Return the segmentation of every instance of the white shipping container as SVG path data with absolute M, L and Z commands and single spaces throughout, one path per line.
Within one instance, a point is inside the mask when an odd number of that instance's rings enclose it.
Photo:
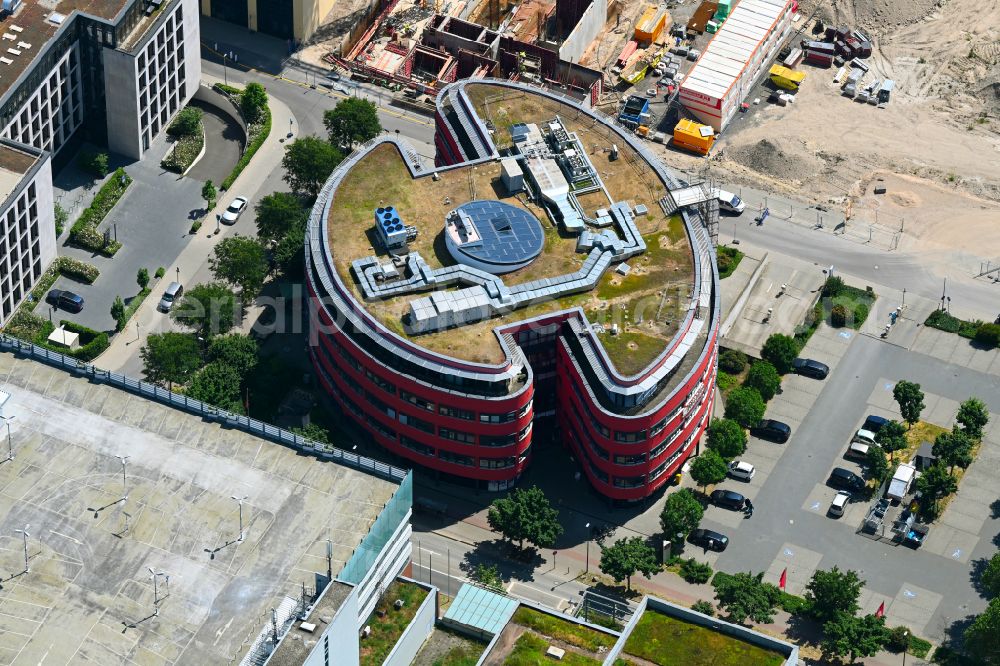
M 791 0 L 742 0 L 709 44 L 688 75 L 679 92 L 679 99 L 700 121 L 710 125 L 717 131 L 721 131 L 737 111 L 758 77 L 763 74 L 765 62 L 769 62 L 787 34 L 791 24 Z

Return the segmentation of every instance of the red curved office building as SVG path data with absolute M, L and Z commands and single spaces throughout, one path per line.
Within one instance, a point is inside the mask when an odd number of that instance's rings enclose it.
M 437 164 L 424 163 L 404 141 L 383 137 L 356 151 L 330 176 L 312 212 L 306 246 L 308 286 L 311 296 L 311 358 L 323 387 L 375 443 L 415 464 L 490 491 L 514 486 L 532 459 L 533 424 L 543 422 L 597 491 L 616 502 L 641 501 L 666 483 L 698 445 L 713 405 L 720 310 L 717 267 L 709 234 L 696 211 L 670 210 L 668 191 L 682 185 L 641 143 L 574 101 L 522 84 L 489 80 L 452 83 L 439 94 L 436 121 Z

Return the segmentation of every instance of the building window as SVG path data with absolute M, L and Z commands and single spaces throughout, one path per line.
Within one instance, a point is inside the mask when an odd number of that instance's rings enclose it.
M 620 465 L 635 465 L 645 463 L 645 455 L 640 454 L 638 455 L 614 455 L 614 463 Z
M 475 444 L 475 434 L 452 430 L 447 428 L 439 428 L 438 433 L 440 437 L 451 440 L 467 444 Z
M 398 416 L 400 422 L 407 425 L 418 429 L 424 432 L 431 434 L 435 434 L 435 428 L 433 424 L 422 419 L 400 412 Z
M 434 403 L 433 403 L 407 391 L 400 389 L 399 396 L 405 401 L 427 411 L 434 412 Z
M 474 458 L 469 456 L 458 454 L 443 450 L 438 451 L 438 458 L 442 461 L 465 466 L 474 466 Z
M 508 457 L 504 458 L 479 458 L 479 467 L 482 469 L 503 469 L 513 467 L 515 464 L 515 457 Z
M 399 440 L 401 445 L 422 455 L 433 457 L 435 453 L 435 449 L 432 447 L 417 441 L 405 435 L 400 435 Z
M 505 423 L 518 419 L 518 412 L 508 412 L 504 414 L 495 414 L 481 413 L 479 418 L 481 423 Z
M 635 443 L 647 440 L 646 439 L 646 433 L 645 429 L 640 431 L 628 432 L 615 431 L 615 441 L 623 443 Z
M 464 420 L 474 420 L 475 416 L 474 412 L 471 411 L 443 405 L 439 405 L 438 411 L 441 415 Z
M 615 477 L 613 483 L 614 486 L 618 488 L 634 488 L 642 486 L 645 484 L 645 476 L 635 476 L 633 477 Z

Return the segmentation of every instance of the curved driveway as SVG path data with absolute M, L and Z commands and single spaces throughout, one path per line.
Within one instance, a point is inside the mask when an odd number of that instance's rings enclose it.
M 244 137 L 240 126 L 222 112 L 213 106 L 193 100 L 190 105 L 200 108 L 204 112 L 203 121 L 206 138 L 206 152 L 188 173 L 187 177 L 204 182 L 210 180 L 217 185 L 227 178 L 241 156 Z

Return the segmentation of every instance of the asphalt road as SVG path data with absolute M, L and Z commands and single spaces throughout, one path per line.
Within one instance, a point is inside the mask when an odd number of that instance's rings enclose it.
M 767 571 L 783 543 L 793 543 L 822 554 L 818 567 L 826 570 L 835 565 L 845 569 L 859 570 L 869 589 L 893 598 L 904 584 L 917 585 L 944 595 L 929 626 L 939 633 L 954 619 L 982 609 L 986 603 L 971 585 L 969 565 L 925 551 L 898 547 L 853 534 L 854 526 L 825 517 L 826 504 L 815 512 L 802 508 L 818 483 L 823 485 L 832 466 L 856 467 L 841 458 L 857 424 L 867 414 L 867 401 L 880 378 L 903 379 L 919 382 L 925 392 L 960 401 L 974 395 L 984 400 L 993 413 L 1000 411 L 1000 378 L 951 364 L 864 336 L 857 336 L 825 383 L 825 387 L 786 446 L 786 450 L 754 500 L 754 515 L 734 529 L 711 521 L 711 509 L 702 524 L 730 535 L 732 546 L 717 559 L 719 568 L 729 571 Z M 1000 516 L 984 523 L 979 544 L 972 554 L 972 560 L 991 555 L 996 550 L 991 540 L 1000 530 Z M 752 461 L 754 447 L 779 445 L 753 440 L 746 458 Z M 734 482 L 725 484 L 740 490 Z

